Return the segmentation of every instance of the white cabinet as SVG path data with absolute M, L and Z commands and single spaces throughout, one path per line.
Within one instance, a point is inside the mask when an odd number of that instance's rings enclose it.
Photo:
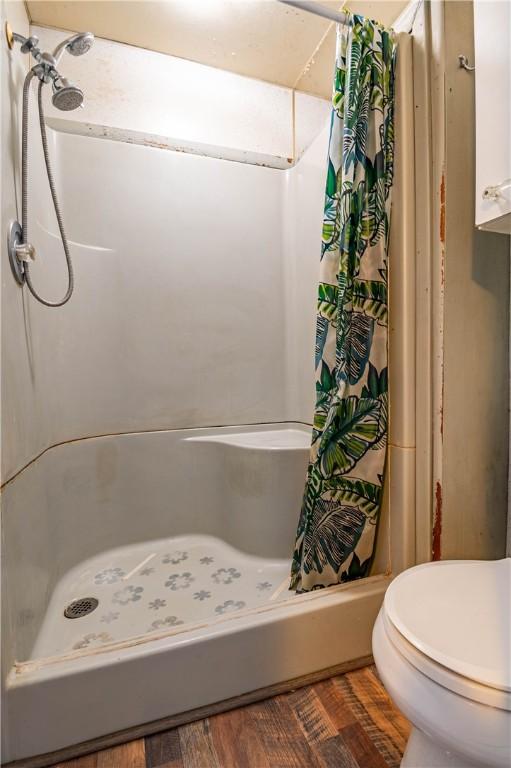
M 506 233 L 511 233 L 511 17 L 511 0 L 475 0 L 474 5 L 475 69 L 476 101 L 476 191 L 475 218 L 476 226 L 482 229 Z M 492 195 L 484 192 L 493 188 L 497 193 Z

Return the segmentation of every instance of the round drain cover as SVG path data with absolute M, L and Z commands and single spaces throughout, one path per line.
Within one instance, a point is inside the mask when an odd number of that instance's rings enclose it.
M 64 615 L 66 618 L 73 619 L 79 618 L 87 615 L 96 609 L 99 603 L 97 599 L 93 597 L 84 597 L 73 601 L 64 609 Z

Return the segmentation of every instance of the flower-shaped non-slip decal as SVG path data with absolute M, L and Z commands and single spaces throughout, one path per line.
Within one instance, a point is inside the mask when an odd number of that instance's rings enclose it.
M 195 579 L 190 572 L 185 572 L 181 574 L 171 574 L 165 583 L 165 585 L 174 591 L 188 588 Z
M 101 633 L 91 633 L 86 635 L 79 641 L 73 645 L 73 649 L 77 650 L 86 648 L 93 645 L 97 645 L 114 640 L 106 631 Z
M 205 590 L 201 590 L 195 593 L 194 592 L 193 598 L 197 600 L 202 601 L 211 597 L 211 592 Z
M 178 564 L 189 558 L 188 557 L 188 553 L 184 551 L 175 551 L 165 554 L 162 558 L 162 563 L 167 564 L 171 563 L 172 564 Z
M 209 556 L 205 556 L 201 558 L 199 562 L 204 565 L 208 565 L 213 563 L 214 562 L 214 558 Z
M 165 627 L 170 627 L 177 626 L 183 624 L 183 621 L 178 619 L 176 616 L 168 616 L 163 619 L 159 619 L 152 622 L 151 626 L 148 631 L 153 631 Z
M 125 575 L 125 571 L 121 568 L 117 567 L 115 568 L 109 568 L 99 572 L 94 577 L 94 582 L 97 584 L 111 584 L 117 582 Z
M 166 606 L 166 600 L 157 598 L 148 603 L 150 609 L 157 610 L 161 608 Z
M 265 581 L 267 582 L 262 582 L 257 584 L 256 588 L 260 591 L 264 591 L 268 590 L 272 587 L 272 583 Z
M 216 583 L 221 584 L 219 583 L 227 584 L 232 583 L 234 579 L 240 579 L 241 573 L 234 568 L 220 568 L 210 576 Z
M 111 611 L 108 613 L 103 615 L 100 620 L 102 623 L 106 623 L 108 624 L 118 619 L 120 614 L 116 611 Z
M 242 601 L 227 600 L 221 605 L 220 605 L 215 608 L 215 613 L 220 614 L 224 614 L 226 613 L 240 610 L 245 607 L 246 603 Z
M 130 602 L 137 601 L 141 599 L 141 594 L 144 590 L 143 587 L 127 586 L 120 590 L 115 592 L 111 602 L 122 605 L 126 605 Z
M 152 567 L 145 567 L 139 571 L 140 575 L 145 576 L 147 576 L 154 572 L 154 568 Z

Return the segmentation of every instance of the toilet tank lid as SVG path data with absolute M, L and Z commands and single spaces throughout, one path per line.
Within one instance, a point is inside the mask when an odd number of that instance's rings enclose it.
M 511 691 L 511 557 L 496 561 L 441 561 L 417 566 L 401 573 L 390 585 L 385 596 L 385 613 L 396 629 L 419 651 L 448 669 L 473 681 L 504 691 Z

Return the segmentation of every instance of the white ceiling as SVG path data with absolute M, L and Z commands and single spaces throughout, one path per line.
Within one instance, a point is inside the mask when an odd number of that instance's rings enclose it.
M 334 25 L 319 17 L 285 6 L 275 0 L 26 0 L 32 23 L 75 31 L 91 31 L 98 36 L 183 58 L 329 98 L 335 45 Z M 407 0 L 354 0 L 349 3 L 350 10 L 376 19 L 390 26 L 407 4 Z M 323 4 L 338 10 L 343 3 L 330 0 L 322 0 Z M 303 72 L 310 61 L 308 71 Z

